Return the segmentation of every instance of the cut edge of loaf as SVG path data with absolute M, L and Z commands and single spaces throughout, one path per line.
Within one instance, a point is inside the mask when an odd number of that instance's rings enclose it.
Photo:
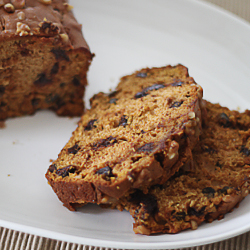
M 65 206 L 71 210 L 74 210 L 79 205 L 87 203 L 108 204 L 112 206 L 116 203 L 118 199 L 130 192 L 131 188 L 137 188 L 148 189 L 152 184 L 163 183 L 179 169 L 183 163 L 191 157 L 191 148 L 194 147 L 200 133 L 202 117 L 205 113 L 205 108 L 202 98 L 202 88 L 194 82 L 194 80 L 188 76 L 186 67 L 179 65 L 176 66 L 170 66 L 159 68 L 154 68 L 153 70 L 170 69 L 175 68 L 184 72 L 186 78 L 187 84 L 193 84 L 191 87 L 197 89 L 195 100 L 196 100 L 192 107 L 188 107 L 189 113 L 193 114 L 186 117 L 179 132 L 176 129 L 176 134 L 169 138 L 172 143 L 168 143 L 167 153 L 170 153 L 169 149 L 176 151 L 180 147 L 181 151 L 175 155 L 172 161 L 164 157 L 161 163 L 152 155 L 153 159 L 150 164 L 136 172 L 135 172 L 129 177 L 120 178 L 119 182 L 115 182 L 111 185 L 98 180 L 93 183 L 85 178 L 81 178 L 73 164 L 63 167 L 57 169 L 57 160 L 50 166 L 46 174 L 46 178 L 56 194 Z M 93 128 L 94 120 L 85 126 L 82 118 L 77 129 L 72 133 L 74 134 L 59 155 L 59 158 L 68 152 L 75 154 L 80 150 L 78 144 L 72 144 L 71 140 L 86 126 L 91 126 Z M 170 164 L 172 168 L 167 170 L 169 175 L 165 174 L 161 164 Z M 110 96 L 114 97 L 114 94 L 108 95 L 101 94 L 101 97 L 103 101 L 109 100 Z M 171 83 L 174 86 L 180 86 L 182 85 L 177 85 L 178 79 L 174 79 Z M 92 105 L 96 108 L 96 96 L 92 101 Z M 159 146 L 157 153 L 165 151 Z M 144 69 L 139 72 L 150 71 L 150 69 Z M 122 83 L 128 77 L 124 77 L 121 80 Z M 85 115 L 86 116 L 92 110 L 86 112 Z M 150 180 L 150 176 L 155 178 Z M 112 141 L 106 143 L 112 144 Z M 70 180 L 70 176 L 72 176 L 72 181 Z M 202 115 L 201 109 L 204 110 Z M 105 107 L 102 104 L 103 110 Z M 180 138 L 187 138 L 184 140 Z
M 84 110 L 84 103 L 83 98 L 87 81 L 87 73 L 94 54 L 91 54 L 90 50 L 83 36 L 82 31 L 66 1 L 54 1 L 50 4 L 43 4 L 42 1 L 36 1 L 26 0 L 24 7 L 14 6 L 14 12 L 9 13 L 5 10 L 5 6 L 0 7 L 0 47 L 2 52 L 0 60 L 0 120 L 4 120 L 10 117 L 29 115 L 40 109 L 50 109 L 54 111 L 59 115 L 68 116 L 80 116 Z

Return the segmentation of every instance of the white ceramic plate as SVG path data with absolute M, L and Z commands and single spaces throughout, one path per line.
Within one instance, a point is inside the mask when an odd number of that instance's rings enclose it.
M 250 107 L 249 97 L 250 61 L 250 26 L 245 22 L 223 11 L 201 1 L 187 0 L 139 0 L 135 1 L 99 0 L 72 0 L 76 16 L 83 25 L 84 34 L 92 50 L 96 54 L 89 72 L 89 84 L 86 100 L 94 94 L 100 91 L 107 91 L 116 85 L 120 77 L 143 67 L 160 66 L 181 63 L 188 67 L 190 74 L 204 89 L 204 97 L 213 102 L 218 102 L 231 108 L 243 110 Z M 174 235 L 143 236 L 134 234 L 132 230 L 133 220 L 127 212 L 121 212 L 113 210 L 104 210 L 94 205 L 88 205 L 77 212 L 70 212 L 62 206 L 46 181 L 44 175 L 50 163 L 50 159 L 55 159 L 75 128 L 78 119 L 60 118 L 50 112 L 42 111 L 31 117 L 9 119 L 6 123 L 7 127 L 0 130 L 0 225 L 6 227 L 42 236 L 71 242 L 104 247 L 147 249 L 177 248 L 201 245 L 225 239 L 250 230 L 250 196 L 241 203 L 240 207 L 220 221 L 216 221 L 210 224 L 204 224 L 194 231 L 187 231 Z

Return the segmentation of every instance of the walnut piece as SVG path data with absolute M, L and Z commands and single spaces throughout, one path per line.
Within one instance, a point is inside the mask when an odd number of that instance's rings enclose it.
M 25 18 L 26 17 L 24 12 L 22 11 L 21 11 L 17 13 L 17 16 L 20 21 L 23 21 Z
M 63 43 L 67 43 L 69 40 L 69 38 L 67 34 L 60 34 L 60 37 L 63 42 Z
M 20 22 L 17 22 L 17 28 L 16 33 L 20 35 L 18 36 L 23 36 L 32 35 L 30 28 L 28 25 Z
M 195 114 L 194 112 L 190 112 L 188 115 L 189 119 L 194 119 L 196 115 Z
M 53 2 L 50 0 L 39 0 L 40 2 L 46 5 L 49 5 Z
M 25 7 L 25 0 L 11 0 L 11 4 L 17 9 L 21 9 Z
M 64 5 L 67 11 L 71 11 L 73 8 L 73 6 L 68 4 L 69 3 L 65 3 L 62 5 Z
M 4 10 L 9 13 L 13 13 L 15 11 L 15 7 L 10 3 L 8 3 L 4 5 Z

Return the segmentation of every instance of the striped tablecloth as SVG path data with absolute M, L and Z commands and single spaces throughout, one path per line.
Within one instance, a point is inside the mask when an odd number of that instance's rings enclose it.
M 64 242 L 29 234 L 8 229 L 8 228 L 0 228 L 0 250 L 112 250 L 109 248 L 103 248 L 77 244 L 69 242 Z M 188 248 L 178 249 L 179 250 L 250 250 L 250 232 L 246 233 L 238 236 L 227 240 L 206 245 L 202 246 Z M 205 0 L 211 3 L 219 6 L 224 9 L 233 13 L 250 22 L 250 0 Z

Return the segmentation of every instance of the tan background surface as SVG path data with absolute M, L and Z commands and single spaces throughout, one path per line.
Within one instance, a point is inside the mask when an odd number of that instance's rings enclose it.
M 59 241 L 28 234 L 0 227 L 0 250 L 112 250 L 109 248 L 103 248 L 84 245 L 80 245 L 72 243 Z M 177 249 L 180 250 L 250 250 L 250 232 L 249 232 L 242 235 L 223 241 L 207 245 L 189 248 Z M 250 22 L 250 0 L 207 0 L 205 1 L 210 2 L 233 13 Z

